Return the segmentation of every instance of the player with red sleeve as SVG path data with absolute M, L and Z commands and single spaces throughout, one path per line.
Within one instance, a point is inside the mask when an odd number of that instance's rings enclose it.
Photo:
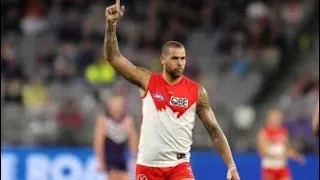
M 215 117 L 210 105 L 208 96 L 205 90 L 195 82 L 182 75 L 186 62 L 186 54 L 184 46 L 180 43 L 175 41 L 169 41 L 163 45 L 160 61 L 163 67 L 163 73 L 157 74 L 131 64 L 120 52 L 116 35 L 117 22 L 124 12 L 124 7 L 120 7 L 120 0 L 117 0 L 115 5 L 110 6 L 106 8 L 106 12 L 107 24 L 104 43 L 105 59 L 126 79 L 133 84 L 139 87 L 143 102 L 142 113 L 142 121 L 137 164 L 136 171 L 136 180 L 193 180 L 194 178 L 189 162 L 190 158 L 190 152 L 192 141 L 192 130 L 194 126 L 195 116 L 198 115 L 208 131 L 213 143 L 224 160 L 228 167 L 227 180 L 240 180 L 237 170 L 228 142 Z

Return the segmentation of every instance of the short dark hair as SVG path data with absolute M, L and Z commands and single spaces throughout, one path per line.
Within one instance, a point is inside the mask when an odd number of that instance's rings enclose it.
M 175 41 L 167 41 L 162 47 L 162 53 L 167 53 L 169 48 L 184 48 L 183 44 L 179 42 Z

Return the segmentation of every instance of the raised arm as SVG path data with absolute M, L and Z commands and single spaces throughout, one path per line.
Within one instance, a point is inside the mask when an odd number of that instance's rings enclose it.
M 200 86 L 198 94 L 197 109 L 197 113 L 200 119 L 203 123 L 208 132 L 212 142 L 215 147 L 227 165 L 229 169 L 228 174 L 228 179 L 236 180 L 240 179 L 238 175 L 235 163 L 232 156 L 231 150 L 229 146 L 228 142 L 222 130 L 219 125 L 211 108 L 208 96 L 204 88 Z
M 115 5 L 110 6 L 106 8 L 106 13 L 105 13 L 107 21 L 106 26 L 104 44 L 104 58 L 126 79 L 143 90 L 146 90 L 148 82 L 151 76 L 151 72 L 141 67 L 137 67 L 128 61 L 120 52 L 118 43 L 116 35 L 117 22 L 124 12 L 124 6 L 120 7 L 120 0 L 117 0 Z

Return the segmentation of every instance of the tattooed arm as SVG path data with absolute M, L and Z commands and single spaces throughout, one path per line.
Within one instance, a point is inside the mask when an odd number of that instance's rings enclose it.
M 107 20 L 105 33 L 104 46 L 104 58 L 126 79 L 133 84 L 137 86 L 142 90 L 146 90 L 148 82 L 151 76 L 151 72 L 147 70 L 140 67 L 137 67 L 128 61 L 120 52 L 116 34 L 117 23 L 118 19 L 122 16 L 124 12 L 124 8 L 120 8 L 120 0 L 117 0 L 117 3 L 114 5 L 106 8 L 106 16 Z
M 229 171 L 232 167 L 235 171 L 234 175 L 231 171 L 233 180 L 234 179 L 239 179 L 237 172 L 236 173 L 236 166 L 234 161 L 232 155 L 228 142 L 215 117 L 210 105 L 208 96 L 204 88 L 200 86 L 198 94 L 197 109 L 197 113 L 200 119 L 203 123 L 208 132 L 212 142 L 215 147 L 227 165 L 228 165 L 229 169 Z

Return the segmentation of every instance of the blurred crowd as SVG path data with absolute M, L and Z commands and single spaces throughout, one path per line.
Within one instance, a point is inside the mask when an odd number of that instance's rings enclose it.
M 55 0 L 43 1 L 39 0 L 17 1 L 1 0 L 1 140 L 2 144 L 54 144 L 77 145 L 91 144 L 95 117 L 110 94 L 115 91 L 126 97 L 129 111 L 135 116 L 139 126 L 140 106 L 139 95 L 137 89 L 125 82 L 103 58 L 103 43 L 105 27 L 104 11 L 106 6 L 115 2 L 98 0 L 71 0 L 65 1 Z M 168 40 L 181 41 L 187 48 L 188 61 L 185 74 L 191 78 L 198 81 L 208 89 L 217 117 L 228 136 L 237 137 L 233 129 L 250 129 L 255 119 L 255 107 L 251 106 L 253 100 L 268 77 L 277 71 L 283 55 L 283 49 L 286 45 L 286 34 L 290 33 L 292 28 L 297 28 L 303 21 L 313 1 L 285 0 L 281 1 L 273 0 L 265 1 L 243 0 L 180 0 L 173 1 L 163 0 L 122 0 L 121 3 L 126 6 L 126 13 L 119 23 L 118 38 L 122 53 L 133 63 L 156 72 L 162 71 L 159 60 L 161 45 Z M 306 138 L 312 141 L 312 137 L 301 135 L 295 124 L 289 123 L 293 121 L 304 123 L 303 117 L 293 117 L 301 101 L 309 105 L 302 105 L 303 109 L 309 113 L 312 105 L 308 100 L 308 92 L 313 93 L 318 92 L 318 77 L 303 76 L 294 86 L 291 93 L 281 100 L 281 106 L 291 119 L 287 124 L 294 133 L 294 138 Z M 203 128 L 196 123 L 194 139 L 196 147 L 209 147 L 209 141 Z M 250 149 L 246 140 L 235 141 L 234 149 Z
M 319 99 L 319 78 L 312 73 L 306 73 L 299 76 L 287 93 L 280 99 L 279 106 L 283 111 L 286 117 L 284 123 L 285 127 L 287 127 L 293 141 L 298 148 L 303 150 L 309 152 L 317 148 L 318 144 L 318 140 L 314 135 L 311 130 L 311 120 L 313 116 L 314 110 Z

